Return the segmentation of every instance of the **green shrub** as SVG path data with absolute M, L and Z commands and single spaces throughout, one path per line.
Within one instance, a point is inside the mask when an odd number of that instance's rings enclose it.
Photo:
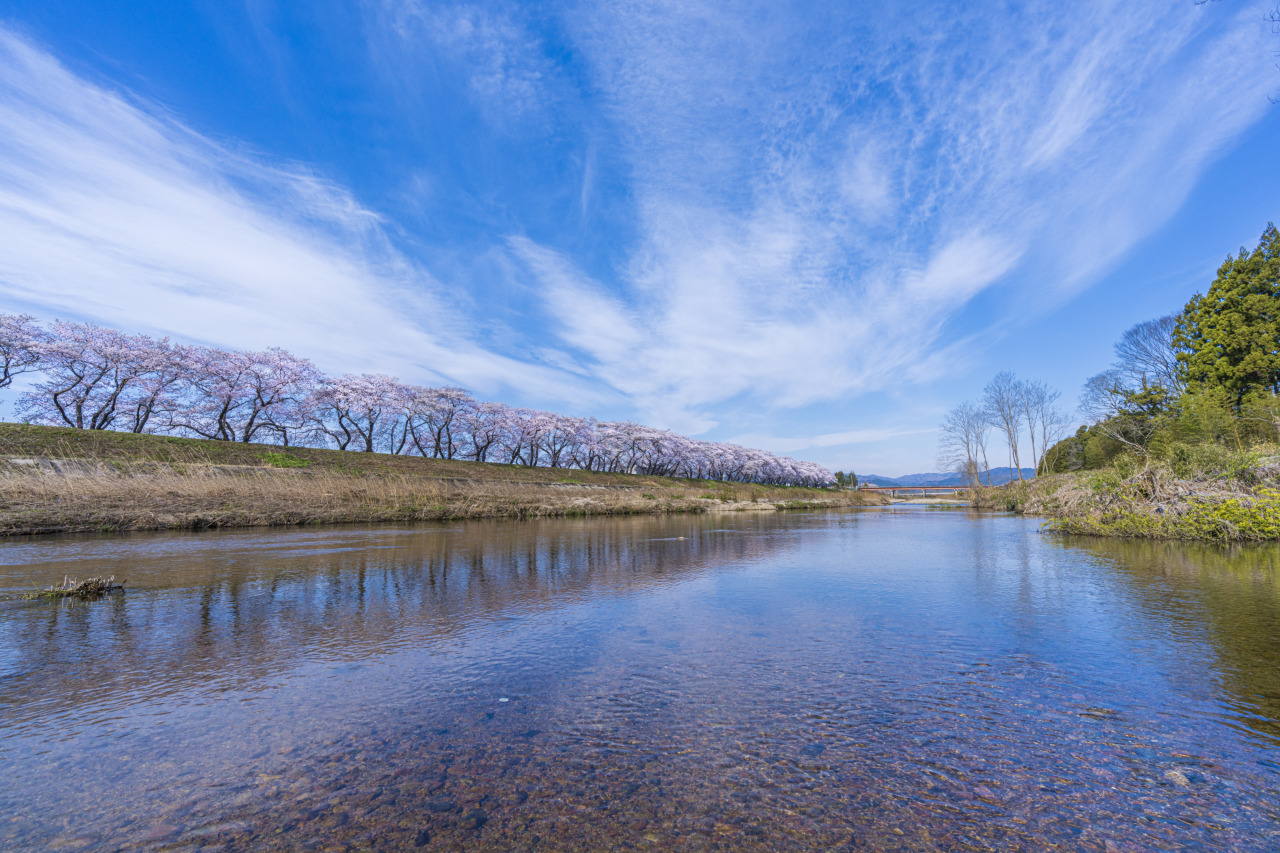
M 1122 480 L 1126 480 L 1130 478 L 1143 467 L 1143 463 L 1130 453 L 1122 453 L 1114 459 L 1112 470 L 1117 477 Z
M 1258 479 L 1256 471 L 1263 460 L 1274 453 L 1275 448 L 1269 444 L 1260 444 L 1248 450 L 1234 450 L 1216 443 L 1201 443 L 1193 444 L 1179 443 L 1170 448 L 1165 461 L 1171 473 L 1181 479 L 1197 481 L 1223 479 L 1246 485 L 1255 485 Z

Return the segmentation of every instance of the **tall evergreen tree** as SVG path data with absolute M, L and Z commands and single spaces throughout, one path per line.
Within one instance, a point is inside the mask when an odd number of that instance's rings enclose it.
M 1206 295 L 1192 297 L 1180 317 L 1173 338 L 1181 351 L 1178 356 L 1186 382 L 1227 389 L 1238 404 L 1250 391 L 1263 390 L 1280 395 L 1280 233 L 1273 224 L 1268 224 L 1256 249 L 1250 252 L 1242 248 L 1237 257 L 1228 257 Z

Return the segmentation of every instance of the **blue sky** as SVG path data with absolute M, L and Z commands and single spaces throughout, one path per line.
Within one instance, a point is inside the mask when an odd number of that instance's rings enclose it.
M 436 3 L 405 1 L 8 2 L 0 13 L 0 309 L 76 319 L 237 348 L 282 345 L 332 371 L 386 371 L 411 381 L 460 383 L 481 397 L 600 418 L 630 418 L 714 440 L 733 440 L 840 468 L 891 475 L 933 469 L 939 417 L 1003 368 L 1051 383 L 1072 406 L 1082 381 L 1108 364 L 1112 341 L 1130 324 L 1175 310 L 1210 281 L 1222 259 L 1280 216 L 1278 36 L 1263 19 L 1274 2 L 912 3 Z

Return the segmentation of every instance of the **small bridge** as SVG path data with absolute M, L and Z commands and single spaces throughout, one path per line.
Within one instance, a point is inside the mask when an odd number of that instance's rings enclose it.
M 898 492 L 909 493 L 918 493 L 922 495 L 927 495 L 931 493 L 940 494 L 955 494 L 967 491 L 971 487 L 965 486 L 859 486 L 856 490 L 861 491 L 888 493 L 892 496 L 897 496 Z

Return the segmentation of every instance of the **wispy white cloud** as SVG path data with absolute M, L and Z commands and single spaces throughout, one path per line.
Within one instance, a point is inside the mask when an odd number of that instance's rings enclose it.
M 749 0 L 612 0 L 539 4 L 365 0 L 361 6 L 380 121 L 405 126 L 386 199 L 415 197 L 404 222 L 391 222 L 306 167 L 275 163 L 203 137 L 151 104 L 87 83 L 17 37 L 0 34 L 0 224 L 0 293 L 28 307 L 248 347 L 282 343 L 336 368 L 376 367 L 416 378 L 442 378 L 552 406 L 568 398 L 585 414 L 601 400 L 613 411 L 685 431 L 709 430 L 745 410 L 771 450 L 864 433 L 834 431 L 800 439 L 790 411 L 879 389 L 890 396 L 973 365 L 985 343 L 1086 288 L 1176 211 L 1205 169 L 1266 111 L 1272 87 L 1270 33 L 1249 9 L 1116 0 L 990 5 L 795 4 Z M 904 426 L 893 438 L 928 432 Z
M 880 428 L 876 429 L 863 429 L 806 436 L 782 436 L 752 433 L 734 436 L 729 441 L 746 446 L 775 448 L 777 452 L 791 453 L 821 448 L 844 447 L 882 443 L 908 436 L 924 435 L 938 432 L 936 428 Z
M 551 96 L 546 82 L 555 75 L 555 66 L 545 58 L 538 38 L 510 14 L 473 3 L 426 3 L 421 0 L 383 0 L 377 4 L 382 26 L 389 26 L 398 38 L 402 61 L 393 72 L 414 75 L 423 63 L 437 63 L 457 70 L 465 79 L 474 101 L 494 124 L 503 126 L 529 119 L 545 119 L 543 112 Z M 427 51 L 427 56 L 410 57 L 418 51 Z
M 608 363 L 617 363 L 644 344 L 637 317 L 624 305 L 609 295 L 606 290 L 577 271 L 566 258 L 521 236 L 510 238 L 508 242 L 512 249 L 530 268 L 544 286 L 542 295 L 561 327 L 561 336 L 572 346 Z
M 0 256 L 0 291 L 11 306 L 239 347 L 287 346 L 333 370 L 378 369 L 418 380 L 459 382 L 490 392 L 512 387 L 553 400 L 589 392 L 563 372 L 490 352 L 470 341 L 467 320 L 452 306 L 434 277 L 396 250 L 387 236 L 382 219 L 343 190 L 300 167 L 279 166 L 211 142 L 154 108 L 84 81 L 30 43 L 0 29 L 0 228 L 5 244 Z
M 948 326 L 976 297 L 997 288 L 984 322 L 989 335 L 1010 319 L 1049 309 L 1092 280 L 1175 211 L 1212 157 L 1267 109 L 1267 33 L 1244 13 L 1211 23 L 1193 9 L 1102 0 L 1069 6 L 1044 2 L 903 16 L 877 4 L 804 16 L 780 4 L 621 0 L 577 8 L 567 21 L 628 152 L 640 238 L 617 280 L 591 280 L 548 247 L 512 244 L 541 280 L 564 341 L 593 361 L 600 376 L 659 416 L 686 426 L 713 424 L 716 405 L 745 394 L 770 407 L 793 407 L 911 381 L 965 359 L 961 350 L 984 330 Z M 569 292 L 577 312 L 562 310 Z

